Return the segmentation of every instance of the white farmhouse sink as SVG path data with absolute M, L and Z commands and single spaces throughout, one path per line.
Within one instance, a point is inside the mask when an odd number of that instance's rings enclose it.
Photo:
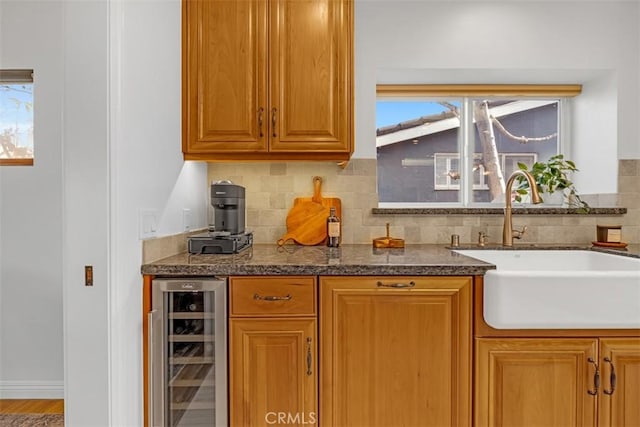
M 460 250 L 455 252 L 494 264 L 498 269 L 486 272 L 484 280 L 484 319 L 491 326 L 498 329 L 613 329 L 640 328 L 640 259 L 584 250 L 481 250 Z

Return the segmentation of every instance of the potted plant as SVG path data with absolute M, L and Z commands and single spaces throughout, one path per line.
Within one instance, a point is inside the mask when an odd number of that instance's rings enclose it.
M 535 162 L 529 170 L 526 164 L 518 163 L 519 169 L 529 172 L 535 179 L 536 184 L 543 200 L 550 195 L 558 192 L 562 195 L 562 200 L 570 207 L 578 208 L 579 212 L 588 212 L 589 206 L 587 203 L 581 200 L 571 180 L 569 179 L 568 174 L 572 172 L 579 171 L 573 161 L 564 159 L 564 154 L 558 154 L 553 156 L 546 162 Z M 518 177 L 519 186 L 517 190 L 515 199 L 518 203 L 522 201 L 522 196 L 528 194 L 528 183 L 525 179 Z

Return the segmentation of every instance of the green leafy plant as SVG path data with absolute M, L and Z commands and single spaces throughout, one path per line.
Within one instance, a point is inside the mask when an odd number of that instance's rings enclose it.
M 535 162 L 529 170 L 526 164 L 518 163 L 519 169 L 529 172 L 534 177 L 539 192 L 549 194 L 551 194 L 557 191 L 562 192 L 563 196 L 569 207 L 577 208 L 579 212 L 584 213 L 588 212 L 589 206 L 587 203 L 581 200 L 571 180 L 569 179 L 568 174 L 572 172 L 579 171 L 573 161 L 564 159 L 564 154 L 558 154 L 553 156 L 546 162 Z M 528 194 L 529 185 L 526 179 L 520 176 L 518 178 L 519 185 L 516 191 L 515 201 L 522 202 L 522 196 Z

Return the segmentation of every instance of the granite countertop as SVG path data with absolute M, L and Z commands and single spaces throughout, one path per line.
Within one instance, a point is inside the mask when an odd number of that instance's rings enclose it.
M 322 246 L 308 246 L 286 245 L 282 247 L 266 244 L 258 244 L 238 254 L 226 255 L 195 255 L 183 253 L 141 266 L 142 274 L 162 276 L 259 275 L 481 275 L 490 269 L 495 269 L 494 265 L 450 251 L 453 249 L 501 249 L 507 250 L 538 249 L 582 250 L 587 249 L 619 255 L 640 258 L 640 245 L 630 245 L 624 250 L 578 245 L 515 245 L 512 249 L 496 245 L 490 245 L 480 248 L 476 245 L 463 245 L 453 248 L 442 245 L 408 245 L 402 249 L 376 249 L 368 245 L 344 245 L 338 248 L 329 248 Z
M 141 270 L 143 274 L 160 276 L 259 275 L 480 275 L 496 267 L 491 264 L 452 252 L 443 245 L 408 245 L 402 249 L 376 249 L 369 245 L 344 245 L 338 248 L 329 248 L 322 246 L 308 246 L 286 245 L 282 247 L 266 244 L 257 244 L 236 255 L 195 255 L 184 253 L 143 265 Z

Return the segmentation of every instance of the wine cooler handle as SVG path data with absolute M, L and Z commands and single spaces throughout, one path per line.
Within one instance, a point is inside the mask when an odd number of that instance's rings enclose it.
M 604 357 L 604 361 L 610 364 L 611 371 L 610 376 L 610 390 L 604 389 L 603 388 L 603 393 L 608 395 L 612 395 L 615 391 L 616 383 L 616 377 L 615 368 L 613 364 L 611 359 L 608 357 Z
M 289 293 L 285 296 L 262 296 L 257 293 L 255 293 L 253 298 L 256 300 L 273 301 L 288 301 L 292 299 L 292 297 Z
M 593 364 L 595 367 L 594 377 L 593 378 L 594 390 L 587 390 L 587 393 L 593 396 L 597 395 L 600 385 L 600 373 L 598 364 L 597 364 L 593 358 L 590 357 L 587 359 L 589 363 Z
M 154 381 L 154 368 L 153 370 L 154 362 L 154 330 L 153 326 L 154 320 L 155 310 L 154 310 L 147 313 L 148 334 L 147 338 L 148 360 L 148 373 L 147 371 L 148 378 L 147 407 L 148 427 L 154 427 L 153 420 L 154 409 L 153 405 L 154 397 L 153 399 Z
M 311 377 L 312 373 L 312 339 L 311 337 L 307 337 L 306 341 L 307 345 L 307 356 L 306 354 L 307 369 L 306 374 Z

